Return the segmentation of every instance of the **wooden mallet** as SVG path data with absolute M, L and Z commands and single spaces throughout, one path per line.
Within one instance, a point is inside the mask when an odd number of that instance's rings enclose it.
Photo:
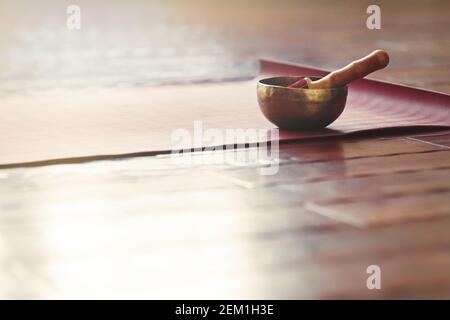
M 318 80 L 314 81 L 308 78 L 301 79 L 288 86 L 290 88 L 297 88 L 320 89 L 335 88 L 344 86 L 355 80 L 360 79 L 375 71 L 385 68 L 389 62 L 389 56 L 385 50 L 375 50 L 370 54 L 358 60 L 354 61 L 341 69 L 337 70 Z

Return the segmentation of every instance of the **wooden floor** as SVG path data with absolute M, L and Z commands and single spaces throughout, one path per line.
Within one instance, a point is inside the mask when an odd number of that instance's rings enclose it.
M 223 153 L 186 155 L 183 162 L 174 162 L 170 155 L 78 164 L 2 170 L 0 176 L 1 235 L 0 240 L 0 293 L 3 298 L 362 298 L 450 298 L 450 132 L 438 133 L 289 143 L 281 145 L 279 171 L 276 175 L 260 175 L 261 164 L 251 149 L 228 152 L 226 163 L 221 163 Z M 367 267 L 374 264 L 381 268 L 381 290 L 367 290 Z
M 222 153 L 186 155 L 181 164 L 167 155 L 86 163 L 0 170 L 0 298 L 206 298 L 247 299 L 270 298 L 450 298 L 450 132 L 411 131 L 365 135 L 337 139 L 313 140 L 281 144 L 279 170 L 276 175 L 261 175 L 259 170 L 277 163 L 260 163 L 253 148 Z M 287 1 L 285 6 L 275 8 L 262 0 L 258 6 L 224 2 L 214 11 L 211 2 L 201 5 L 203 9 L 170 2 L 184 18 L 176 20 L 187 25 L 202 24 L 215 40 L 195 40 L 213 47 L 219 43 L 242 59 L 264 55 L 327 68 L 334 68 L 377 47 L 388 49 L 393 58 L 390 68 L 374 77 L 450 93 L 448 19 L 449 1 L 380 1 L 384 20 L 382 30 L 370 31 L 365 28 L 365 6 L 359 1 Z M 370 265 L 378 265 L 381 270 L 381 290 L 369 290 L 366 285 Z M 319 21 L 316 28 L 294 29 L 299 22 L 312 23 Z M 3 12 L 16 3 L 5 1 Z M 0 24 L 12 24 L 14 19 L 1 19 Z M 131 17 L 124 8 L 117 16 Z

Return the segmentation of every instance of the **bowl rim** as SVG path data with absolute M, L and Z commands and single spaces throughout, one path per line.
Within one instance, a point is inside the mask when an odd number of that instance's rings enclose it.
M 269 84 L 263 82 L 261 81 L 280 78 L 295 78 L 299 79 L 307 77 L 314 80 L 317 80 L 324 77 L 322 76 L 272 76 L 274 77 L 263 78 L 258 80 L 257 84 L 258 86 L 262 86 L 278 88 L 289 90 L 312 91 L 338 91 L 347 90 L 348 86 L 347 85 L 339 87 L 330 88 L 322 89 L 318 89 L 298 88 L 290 88 L 285 86 Z

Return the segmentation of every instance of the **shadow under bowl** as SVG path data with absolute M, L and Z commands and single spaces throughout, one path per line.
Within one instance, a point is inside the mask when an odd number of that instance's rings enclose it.
M 257 84 L 257 97 L 260 108 L 266 118 L 281 129 L 301 131 L 308 130 L 312 130 L 324 128 L 336 120 L 343 111 L 345 106 L 348 92 L 347 86 L 337 88 L 323 89 L 288 88 L 287 86 L 304 77 L 273 77 L 260 80 Z M 308 77 L 312 80 L 317 80 L 321 77 Z

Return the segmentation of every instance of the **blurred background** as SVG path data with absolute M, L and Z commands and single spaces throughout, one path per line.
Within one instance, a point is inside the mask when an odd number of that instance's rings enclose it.
M 75 0 L 71 1 L 41 0 L 37 2 L 21 0 L 0 0 L 0 95 L 18 94 L 65 89 L 74 90 L 104 86 L 112 87 L 226 80 L 252 77 L 258 73 L 258 58 L 271 58 L 290 61 L 326 69 L 334 69 L 377 48 L 387 49 L 392 57 L 388 73 L 382 71 L 375 74 L 376 78 L 450 93 L 450 88 L 447 81 L 450 69 L 448 55 L 450 51 L 449 20 L 450 1 L 375 1 L 381 7 L 381 30 L 369 30 L 366 26 L 367 8 L 373 1 L 349 0 L 340 1 L 268 0 L 187 1 L 181 0 L 157 1 L 132 0 L 100 1 Z M 68 5 L 77 4 L 81 9 L 81 30 L 69 30 L 66 25 L 69 16 L 66 12 Z

